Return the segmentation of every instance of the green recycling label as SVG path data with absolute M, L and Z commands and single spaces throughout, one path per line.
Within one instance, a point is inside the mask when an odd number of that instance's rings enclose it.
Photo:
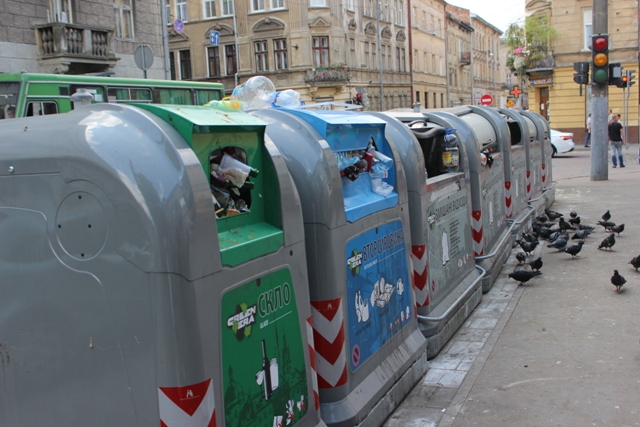
M 308 400 L 304 350 L 294 290 L 289 269 L 284 269 L 238 287 L 224 294 L 222 301 L 222 349 L 225 426 L 292 426 L 306 414 L 308 405 L 313 403 Z

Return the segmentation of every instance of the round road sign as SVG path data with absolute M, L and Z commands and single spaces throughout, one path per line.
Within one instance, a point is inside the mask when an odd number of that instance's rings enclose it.
M 484 94 L 483 96 L 482 94 L 481 101 L 480 99 L 482 105 L 488 106 L 492 104 L 493 102 L 493 98 L 492 96 L 488 94 Z

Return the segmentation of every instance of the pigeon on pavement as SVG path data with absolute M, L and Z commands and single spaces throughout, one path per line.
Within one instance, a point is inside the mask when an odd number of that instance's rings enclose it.
M 585 239 L 590 233 L 587 229 L 583 229 L 585 230 L 578 230 L 571 238 L 571 240 L 580 240 L 584 241 Z
M 611 215 L 609 210 L 607 210 L 602 216 L 603 221 L 609 221 L 611 219 Z
M 516 259 L 517 259 L 519 264 L 523 264 L 526 260 L 526 255 L 524 252 L 520 252 L 516 254 Z
M 611 278 L 611 282 L 616 288 L 616 292 L 620 292 L 622 286 L 626 283 L 626 279 L 618 273 L 618 270 L 614 270 L 614 274 Z
M 538 259 L 532 261 L 528 263 L 532 270 L 539 271 L 543 264 L 541 257 L 536 258 Z
M 578 228 L 581 230 L 589 230 L 589 232 L 593 232 L 595 229 L 595 227 L 584 224 L 578 224 Z
M 570 218 L 568 222 L 573 225 L 579 225 L 581 221 L 580 217 L 576 217 L 574 218 Z
M 549 219 L 552 221 L 564 216 L 560 213 L 552 210 L 546 209 L 545 212 Z
M 541 274 L 541 272 L 537 271 L 536 271 L 517 270 L 509 274 L 509 277 L 519 282 L 519 286 L 527 282 L 532 278 L 536 276 Z
M 584 243 L 585 242 L 581 241 L 576 244 L 574 244 L 564 249 L 565 252 L 571 254 L 572 258 L 578 256 L 577 254 L 580 252 Z
M 516 244 L 517 242 L 528 257 L 535 249 L 538 244 L 538 241 L 532 242 L 527 242 L 519 240 L 516 240 Z
M 624 224 L 620 224 L 615 226 L 614 226 L 610 228 L 610 231 L 617 233 L 618 235 L 619 236 L 622 231 L 623 233 L 625 225 Z
M 639 267 L 640 269 L 640 255 L 637 256 L 632 258 L 630 262 L 628 263 L 630 264 L 634 267 L 637 272 Z
M 569 230 L 574 230 L 575 228 L 569 223 L 564 220 L 565 219 L 561 217 L 560 219 L 559 217 L 559 222 L 558 224 L 560 229 L 564 231 Z
M 606 231 L 610 231 L 610 229 L 617 225 L 613 222 L 607 221 L 598 221 L 598 224 L 603 226 L 604 227 Z
M 598 248 L 598 249 L 602 249 L 602 248 L 611 250 L 612 247 L 615 243 L 615 235 L 616 234 L 612 233 L 602 241 Z
M 563 250 L 566 247 L 567 243 L 567 239 L 564 238 L 564 236 L 560 236 L 562 237 L 559 237 L 554 241 L 546 246 L 550 248 L 555 248 L 559 250 Z

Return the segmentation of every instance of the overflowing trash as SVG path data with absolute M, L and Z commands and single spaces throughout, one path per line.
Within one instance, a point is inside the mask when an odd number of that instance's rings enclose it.
M 243 110 L 245 110 L 274 107 L 289 108 L 295 108 L 301 105 L 300 94 L 294 90 L 288 89 L 284 91 L 277 91 L 272 81 L 266 77 L 262 76 L 254 76 L 235 88 L 230 98 L 230 102 L 235 103 Z
M 224 148 L 215 150 L 210 156 L 210 186 L 214 199 L 214 203 L 216 207 L 216 214 L 218 218 L 237 214 L 250 211 L 251 203 L 251 191 L 254 187 L 254 183 L 249 178 L 255 177 L 259 174 L 258 170 L 251 167 L 247 164 L 246 154 L 243 150 L 236 147 L 226 147 Z
M 371 179 L 372 191 L 384 197 L 388 196 L 393 191 L 393 187 L 382 180 L 389 176 L 389 171 L 393 165 L 393 159 L 376 150 L 374 138 L 370 138 L 367 149 L 363 150 L 354 150 L 334 153 L 340 172 L 341 177 L 353 181 L 357 180 L 361 174 L 368 173 Z

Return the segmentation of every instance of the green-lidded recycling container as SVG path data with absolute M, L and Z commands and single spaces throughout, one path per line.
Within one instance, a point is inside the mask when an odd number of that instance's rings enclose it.
M 0 426 L 58 425 L 143 426 L 271 426 L 275 425 L 322 426 L 315 394 L 307 271 L 301 210 L 298 195 L 278 149 L 263 137 L 266 124 L 245 113 L 219 111 L 205 107 L 143 106 L 96 104 L 63 115 L 18 119 L 0 122 L 0 236 L 12 245 L 0 249 L 0 269 L 4 274 L 0 289 L 0 351 L 4 380 L 0 385 Z M 233 195 L 244 202 L 219 206 L 209 177 L 212 164 L 220 160 L 220 148 L 250 165 L 249 189 L 240 181 Z
M 268 123 L 266 132 L 282 154 L 300 195 L 304 221 L 321 412 L 323 421 L 332 426 L 380 426 L 426 371 L 426 342 L 417 325 L 415 304 L 411 288 L 409 207 L 404 169 L 397 152 L 385 137 L 385 122 L 368 114 L 342 111 L 309 111 L 301 109 L 261 109 L 251 113 Z

